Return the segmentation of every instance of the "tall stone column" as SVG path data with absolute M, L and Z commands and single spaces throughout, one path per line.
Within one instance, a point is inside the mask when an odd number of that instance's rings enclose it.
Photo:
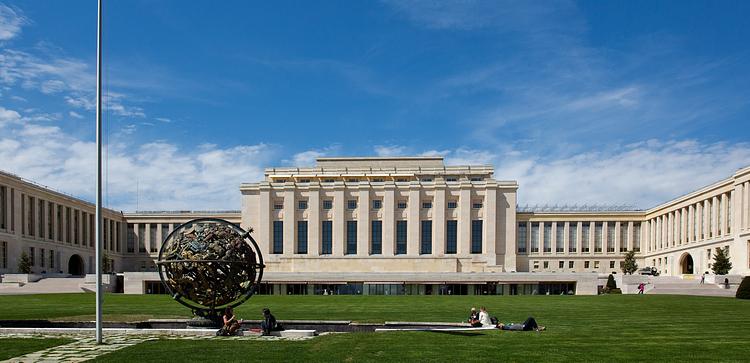
M 385 192 L 383 204 L 383 225 L 382 248 L 383 256 L 394 256 L 395 248 L 395 214 L 396 210 L 395 199 L 395 186 L 392 181 L 387 181 L 385 187 Z
M 319 184 L 316 182 L 311 184 L 309 189 L 308 210 L 308 254 L 312 256 L 320 256 L 322 235 L 321 230 L 321 211 L 320 188 Z
M 367 181 L 363 182 L 360 182 L 360 188 L 358 194 L 358 202 L 357 217 L 358 221 L 357 226 L 357 255 L 364 257 L 369 255 L 371 250 L 370 247 L 370 236 L 371 232 L 370 214 L 371 206 L 370 187 Z
M 407 256 L 417 256 L 420 254 L 421 230 L 420 220 L 421 200 L 421 188 L 418 181 L 412 181 L 409 188 L 408 201 L 407 240 Z
M 436 256 L 444 256 L 446 248 L 446 208 L 447 210 L 446 201 L 446 194 L 445 183 L 442 181 L 438 181 L 435 190 L 435 197 L 433 203 L 433 212 L 432 216 L 433 224 L 433 254 Z
M 470 255 L 471 237 L 471 203 L 472 205 L 471 196 L 471 186 L 470 182 L 462 181 L 460 186 L 459 199 L 459 217 L 457 223 L 458 232 L 457 251 L 457 255 L 464 257 Z
M 272 221 L 271 216 L 272 211 L 271 188 L 269 182 L 264 182 L 259 186 L 258 205 L 254 207 L 251 202 L 248 208 L 257 208 L 258 210 L 250 213 L 257 213 L 258 217 L 257 226 L 248 225 L 248 227 L 254 227 L 261 252 L 266 256 L 270 256 L 273 249 Z M 250 224 L 254 222 L 251 220 L 246 223 Z
M 283 254 L 286 256 L 290 256 L 294 255 L 297 249 L 296 220 L 297 203 L 294 182 L 287 182 L 284 187 L 283 212 Z
M 333 212 L 333 229 L 332 233 L 333 241 L 333 256 L 343 256 L 345 251 L 345 240 L 346 236 L 345 229 L 346 224 L 345 221 L 346 203 L 344 189 L 344 181 L 336 181 L 334 185 Z

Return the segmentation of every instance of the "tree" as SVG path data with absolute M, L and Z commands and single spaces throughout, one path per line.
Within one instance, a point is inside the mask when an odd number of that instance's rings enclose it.
M 23 251 L 20 256 L 19 260 L 18 267 L 19 272 L 25 274 L 29 274 L 32 272 L 31 265 L 31 261 L 29 257 L 26 253 L 27 252 Z
M 750 299 L 750 276 L 746 276 L 748 277 L 744 277 L 736 293 L 736 298 L 743 299 Z
M 726 275 L 732 269 L 732 265 L 729 259 L 728 252 L 728 248 L 723 248 L 717 247 L 714 257 L 714 261 L 712 265 L 712 271 L 717 275 Z
M 105 253 L 102 258 L 102 272 L 105 273 L 110 273 L 111 271 L 111 261 L 108 255 L 108 254 Z
M 637 271 L 638 267 L 638 266 L 635 259 L 635 252 L 634 250 L 630 250 L 625 254 L 625 258 L 624 263 L 622 267 L 622 272 L 625 274 L 632 274 Z
M 608 277 L 608 278 L 604 292 L 610 294 L 621 294 L 621 290 L 617 287 L 616 282 L 613 275 L 611 273 Z

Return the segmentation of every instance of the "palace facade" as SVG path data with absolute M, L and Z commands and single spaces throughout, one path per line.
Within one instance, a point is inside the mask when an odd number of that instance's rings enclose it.
M 268 168 L 262 181 L 240 185 L 242 211 L 193 212 L 189 211 L 124 213 L 105 209 L 104 241 L 106 255 L 113 263 L 113 270 L 125 276 L 125 293 L 161 292 L 154 266 L 162 240 L 176 227 L 194 218 L 215 216 L 254 230 L 253 236 L 259 244 L 267 265 L 263 293 L 293 294 L 338 293 L 391 294 L 500 294 L 569 292 L 596 293 L 598 277 L 619 271 L 626 251 L 634 250 L 640 267 L 655 267 L 663 275 L 688 276 L 709 271 L 715 247 L 727 247 L 733 265 L 732 274 L 750 275 L 750 167 L 741 169 L 723 180 L 647 210 L 601 210 L 597 208 L 517 208 L 518 182 L 494 180 L 494 168 L 485 165 L 445 166 L 441 157 L 377 157 L 369 158 L 320 158 L 315 166 L 304 168 Z M 93 205 L 7 173 L 0 173 L 0 273 L 16 272 L 21 251 L 31 256 L 34 272 L 55 275 L 93 273 Z

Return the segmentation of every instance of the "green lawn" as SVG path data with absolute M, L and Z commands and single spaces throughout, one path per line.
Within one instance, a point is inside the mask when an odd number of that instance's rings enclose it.
M 6 338 L 0 337 L 0 361 L 19 356 L 51 347 L 64 344 L 71 343 L 70 339 L 19 338 Z
M 519 322 L 531 314 L 550 330 L 542 333 L 507 332 L 493 331 L 480 334 L 423 333 L 419 332 L 340 334 L 320 337 L 307 341 L 231 341 L 219 339 L 204 341 L 158 341 L 145 343 L 104 356 L 104 361 L 142 360 L 146 361 L 169 360 L 179 356 L 198 361 L 243 361 L 261 356 L 270 361 L 415 360 L 481 360 L 558 361 L 583 360 L 602 361 L 747 360 L 747 340 L 750 335 L 750 301 L 727 298 L 656 295 L 614 295 L 605 296 L 257 296 L 237 310 L 239 316 L 248 319 L 259 318 L 261 306 L 269 306 L 279 319 L 314 319 L 368 321 L 459 321 L 464 319 L 470 307 L 484 305 L 503 321 Z M 0 318 L 8 319 L 64 318 L 93 315 L 93 295 L 0 296 Z M 174 316 L 188 317 L 186 309 L 166 296 L 126 295 L 107 295 L 104 313 L 108 320 Z

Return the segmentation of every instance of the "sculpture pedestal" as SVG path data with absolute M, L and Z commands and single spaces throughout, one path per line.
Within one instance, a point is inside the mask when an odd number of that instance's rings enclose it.
M 216 328 L 217 329 L 221 328 L 222 324 L 221 319 L 218 315 L 210 316 L 201 316 L 195 315 L 192 319 L 188 320 L 187 324 L 187 328 L 198 329 Z

